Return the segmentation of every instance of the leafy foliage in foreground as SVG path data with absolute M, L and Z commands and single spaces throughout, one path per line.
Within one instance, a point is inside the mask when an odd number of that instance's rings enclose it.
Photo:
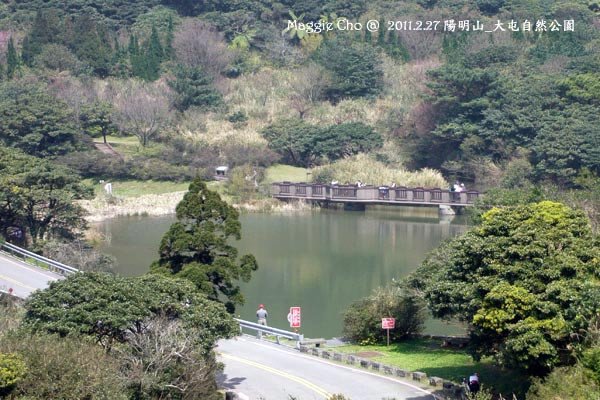
M 24 326 L 35 332 L 39 331 L 58 334 L 62 336 L 75 335 L 88 335 L 93 337 L 108 350 L 116 344 L 129 342 L 131 335 L 144 334 L 152 320 L 159 317 L 164 317 L 171 320 L 180 320 L 184 329 L 194 338 L 194 345 L 198 346 L 207 354 L 211 351 L 216 339 L 223 337 L 232 337 L 237 331 L 235 323 L 222 306 L 198 293 L 190 283 L 183 280 L 156 275 L 150 275 L 139 278 L 125 278 L 96 273 L 84 273 L 71 276 L 64 280 L 53 282 L 47 290 L 35 292 L 26 303 L 27 311 L 23 321 Z
M 597 400 L 600 396 L 600 385 L 590 377 L 589 371 L 579 364 L 573 367 L 566 367 L 556 368 L 553 372 L 543 379 L 541 378 L 534 380 L 527 394 L 527 400 L 545 400 L 549 399 L 558 400 L 568 400 L 572 399 L 585 400 Z
M 227 240 L 240 238 L 241 230 L 238 212 L 220 198 L 219 194 L 208 189 L 199 177 L 190 186 L 189 191 L 178 205 L 176 209 L 177 220 L 163 237 L 160 247 L 160 259 L 152 265 L 153 272 L 173 274 L 191 281 L 202 292 L 207 294 L 210 299 L 220 301 L 221 295 L 226 298 L 226 307 L 232 313 L 236 304 L 243 304 L 243 297 L 235 280 L 249 281 L 252 272 L 259 268 L 253 255 L 245 255 L 237 259 L 238 251 Z
M 27 368 L 23 360 L 18 355 L 12 354 L 0 353 L 0 395 L 4 395 L 8 392 L 27 375 Z
M 547 372 L 573 355 L 574 349 L 585 338 L 590 320 L 600 311 L 600 248 L 592 235 L 589 223 L 582 212 L 573 210 L 559 203 L 544 202 L 504 209 L 495 208 L 483 215 L 481 225 L 466 234 L 443 245 L 431 254 L 413 277 L 413 285 L 422 290 L 434 316 L 442 318 L 456 318 L 469 323 L 473 354 L 477 359 L 486 355 L 494 356 L 503 365 L 524 369 L 533 374 Z
M 60 338 L 54 335 L 41 334 L 31 335 L 21 332 L 11 332 L 0 339 L 0 351 L 9 351 L 19 355 L 27 367 L 27 373 L 20 382 L 16 384 L 8 394 L 7 399 L 104 399 L 125 400 L 129 398 L 125 389 L 124 381 L 121 379 L 118 362 L 97 345 L 83 338 Z

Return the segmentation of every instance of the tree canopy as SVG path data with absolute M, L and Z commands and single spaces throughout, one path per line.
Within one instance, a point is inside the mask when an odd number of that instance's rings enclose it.
M 327 160 L 332 161 L 362 152 L 366 152 L 381 147 L 383 143 L 381 136 L 372 127 L 359 122 L 350 122 L 326 126 L 312 125 L 300 119 L 284 119 L 276 122 L 263 129 L 262 134 L 269 142 L 269 147 L 273 150 L 282 155 L 284 161 L 294 165 L 309 167 Z
M 81 229 L 85 227 L 84 210 L 79 206 L 73 203 L 73 200 L 85 198 L 92 194 L 92 189 L 80 184 L 80 177 L 65 167 L 53 164 L 49 161 L 30 156 L 14 149 L 0 148 L 0 233 L 5 237 L 25 244 L 30 241 L 34 243 L 51 238 L 66 239 L 72 239 L 81 233 Z
M 205 109 L 210 109 L 223 103 L 221 94 L 214 89 L 212 85 L 212 78 L 200 67 L 189 67 L 181 66 L 175 70 L 175 79 L 169 81 L 169 85 L 176 93 L 176 97 L 174 101 L 174 105 L 177 110 L 182 112 L 193 106 L 199 107 Z
M 153 272 L 173 274 L 189 280 L 212 300 L 224 301 L 228 311 L 233 312 L 236 304 L 243 304 L 244 299 L 236 280 L 248 281 L 258 266 L 253 255 L 245 255 L 239 258 L 237 249 L 228 243 L 232 239 L 241 239 L 241 226 L 237 210 L 222 200 L 218 193 L 211 191 L 200 178 L 196 178 L 176 209 L 177 222 L 172 225 L 162 238 L 159 252 L 160 258 L 152 266 Z
M 413 276 L 415 286 L 422 290 L 434 316 L 442 318 L 456 318 L 468 323 L 475 357 L 491 355 L 504 365 L 524 369 L 531 373 L 542 373 L 563 362 L 573 353 L 575 345 L 583 341 L 591 319 L 600 311 L 600 249 L 584 214 L 559 203 L 544 201 L 537 203 L 507 208 L 494 208 L 483 215 L 481 224 L 461 237 L 448 242 L 433 252 Z
M 369 43 L 356 43 L 343 38 L 336 38 L 323 44 L 319 49 L 315 56 L 318 62 L 322 64 L 326 69 L 332 73 L 332 81 L 326 90 L 327 97 L 334 102 L 349 97 L 370 97 L 378 95 L 383 87 L 383 73 L 381 69 L 381 61 L 379 55 Z
M 67 105 L 48 94 L 40 85 L 26 82 L 5 82 L 0 85 L 0 141 L 3 145 L 20 149 L 29 154 L 42 157 L 61 155 L 83 146 Z
M 231 337 L 237 333 L 236 324 L 222 305 L 208 299 L 202 294 L 197 292 L 192 284 L 184 280 L 152 274 L 137 278 L 126 278 L 105 274 L 88 272 L 71 275 L 67 279 L 52 282 L 47 289 L 36 292 L 29 297 L 26 304 L 26 313 L 23 323 L 28 329 L 58 334 L 62 336 L 75 335 L 88 335 L 93 337 L 107 349 L 118 343 L 126 343 L 133 334 L 144 334 L 150 325 L 150 321 L 160 317 L 181 321 L 183 327 L 194 339 L 194 344 L 199 347 L 208 355 L 217 339 Z

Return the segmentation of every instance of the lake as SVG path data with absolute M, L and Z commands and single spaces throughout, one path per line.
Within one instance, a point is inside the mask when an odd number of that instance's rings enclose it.
M 235 311 L 243 319 L 254 321 L 257 306 L 262 303 L 269 312 L 269 325 L 285 329 L 290 329 L 286 317 L 291 306 L 302 306 L 302 333 L 309 337 L 340 337 L 342 326 L 342 313 L 352 302 L 370 294 L 372 290 L 394 279 L 403 277 L 415 270 L 429 252 L 444 240 L 461 234 L 468 229 L 465 217 L 439 218 L 435 208 L 390 207 L 362 212 L 323 209 L 315 212 L 276 214 L 241 214 L 242 239 L 235 243 L 240 255 L 250 253 L 255 255 L 260 266 L 250 282 L 240 284 L 247 303 Z M 124 217 L 93 224 L 107 239 L 101 250 L 116 257 L 118 263 L 117 272 L 126 276 L 136 276 L 147 272 L 150 264 L 158 257 L 158 248 L 161 237 L 175 220 L 173 215 L 161 217 Z M 438 334 L 454 334 L 462 332 L 461 327 L 430 319 L 426 325 L 426 332 Z

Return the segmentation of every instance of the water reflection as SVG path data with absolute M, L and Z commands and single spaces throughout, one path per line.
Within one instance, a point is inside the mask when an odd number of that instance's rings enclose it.
M 302 306 L 302 332 L 309 336 L 328 337 L 339 336 L 341 329 L 341 312 L 352 302 L 371 293 L 373 289 L 388 282 L 393 278 L 400 278 L 415 270 L 426 254 L 443 240 L 460 234 L 467 229 L 463 218 L 458 217 L 451 221 L 439 219 L 435 209 L 411 208 L 396 208 L 363 212 L 349 212 L 330 210 L 312 213 L 288 214 L 248 214 L 242 216 L 242 240 L 236 244 L 241 254 L 250 253 L 256 255 L 260 268 L 249 282 L 241 285 L 247 302 L 237 312 L 244 319 L 254 320 L 258 303 L 265 304 L 270 314 L 269 325 L 288 328 L 286 317 L 290 306 Z M 156 257 L 160 239 L 174 220 L 173 216 L 156 218 L 146 217 L 113 219 L 95 226 L 109 238 L 104 250 L 118 258 L 118 273 L 131 276 L 143 274 Z M 458 329 L 429 322 L 430 329 L 438 333 L 455 333 Z

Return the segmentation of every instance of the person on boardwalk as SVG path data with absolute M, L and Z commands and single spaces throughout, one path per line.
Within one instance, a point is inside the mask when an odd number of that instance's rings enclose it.
M 267 326 L 267 321 L 268 313 L 265 308 L 263 304 L 260 304 L 256 314 L 258 320 L 258 324 L 260 325 Z M 262 337 L 262 332 L 258 330 L 258 338 L 261 339 Z

